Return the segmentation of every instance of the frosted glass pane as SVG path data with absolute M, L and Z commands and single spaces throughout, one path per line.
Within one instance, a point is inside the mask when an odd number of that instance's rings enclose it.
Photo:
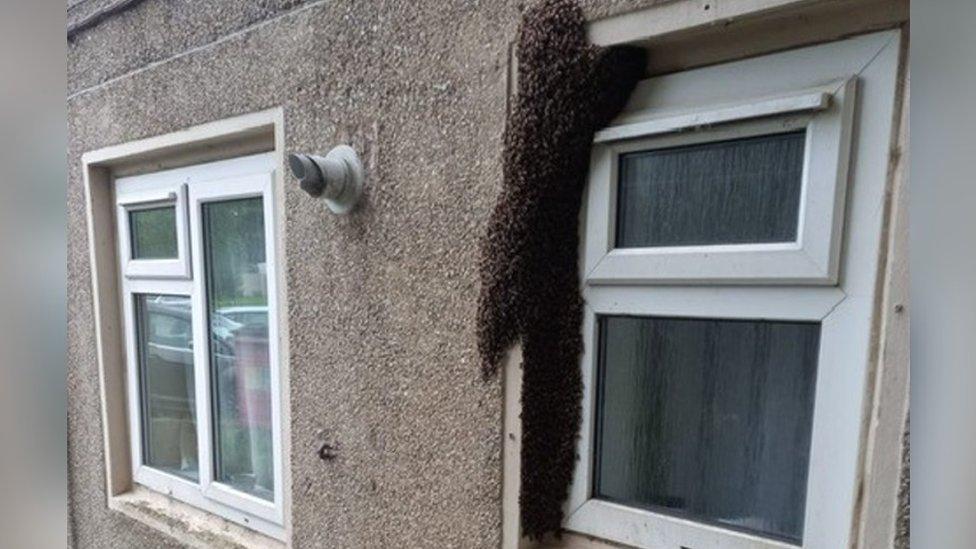
M 791 242 L 796 241 L 804 154 L 805 131 L 624 154 L 620 156 L 616 247 L 655 247 L 724 244 Z
M 191 305 L 189 297 L 145 294 L 136 296 L 137 339 L 143 432 L 143 462 L 147 465 L 192 480 L 198 479 L 197 436 L 195 418 L 194 368 L 192 341 Z
M 801 540 L 820 327 L 818 323 L 623 317 L 602 317 L 600 323 L 600 363 L 596 423 L 594 497 L 795 541 Z
M 209 345 L 214 384 L 216 480 L 266 500 L 273 500 L 274 491 L 268 308 L 263 208 L 262 198 L 247 198 L 203 204 L 204 245 L 206 262 L 208 314 L 210 319 Z
M 135 210 L 129 212 L 132 255 L 132 259 L 161 259 L 178 257 L 176 225 L 176 213 L 174 205 L 161 207 Z

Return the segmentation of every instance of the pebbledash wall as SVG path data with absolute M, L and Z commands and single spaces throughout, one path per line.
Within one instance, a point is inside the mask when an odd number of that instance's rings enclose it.
M 367 197 L 354 216 L 336 217 L 286 177 L 283 209 L 290 405 L 290 544 L 296 547 L 498 547 L 503 541 L 503 387 L 500 379 L 483 383 L 477 368 L 474 322 L 478 285 L 478 244 L 501 183 L 502 136 L 512 85 L 512 46 L 524 1 L 294 0 L 231 2 L 216 0 L 75 0 L 68 4 L 68 218 L 69 545 L 77 547 L 162 547 L 226 542 L 211 531 L 180 537 L 181 523 L 165 518 L 154 527 L 107 508 L 105 459 L 82 155 L 87 152 L 253 112 L 282 108 L 285 151 L 324 152 L 339 142 L 353 142 L 366 159 Z M 594 41 L 613 42 L 615 35 L 647 45 L 651 50 L 650 74 L 834 39 L 881 28 L 907 27 L 907 2 L 885 0 L 813 2 L 806 0 L 583 0 Z M 902 180 L 897 150 L 893 162 L 887 229 L 881 309 L 894 304 L 905 289 Z M 872 386 L 878 391 L 904 391 L 907 375 L 905 318 L 878 321 L 878 358 Z M 895 446 L 866 446 L 860 524 L 876 511 L 898 508 L 907 518 L 907 493 L 897 502 L 898 475 L 889 489 L 872 487 L 872 463 L 901 463 L 901 436 Z M 866 411 L 865 434 L 906 425 L 903 413 L 892 419 L 885 408 Z M 317 453 L 324 441 L 338 447 L 336 460 L 323 461 Z M 901 521 L 890 543 L 907 548 L 907 526 Z M 566 543 L 589 543 L 571 536 Z

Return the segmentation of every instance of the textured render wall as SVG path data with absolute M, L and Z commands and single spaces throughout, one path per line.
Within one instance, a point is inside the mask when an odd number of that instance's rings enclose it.
M 291 368 L 293 541 L 299 547 L 482 547 L 498 545 L 501 529 L 501 392 L 499 382 L 482 383 L 477 365 L 473 324 L 477 292 L 477 244 L 501 182 L 501 141 L 506 107 L 508 51 L 520 16 L 518 2 L 460 1 L 442 2 L 334 0 L 304 3 L 286 1 L 240 2 L 149 0 L 77 36 L 69 45 L 69 241 L 69 474 L 73 539 L 77 547 L 165 547 L 159 534 L 106 510 L 102 439 L 80 156 L 83 152 L 235 115 L 283 105 L 287 150 L 324 151 L 346 134 L 368 138 L 372 159 L 365 205 L 353 216 L 339 219 L 324 206 L 290 185 L 285 196 Z M 586 8 L 591 17 L 635 4 L 593 1 Z M 338 459 L 324 463 L 315 454 L 324 440 L 339 445 Z
M 894 549 L 909 549 L 910 545 L 910 426 L 910 420 L 906 419 L 905 429 L 903 437 L 902 464 L 898 495 L 898 502 L 896 528 L 894 544 Z
M 239 2 L 228 2 L 224 0 L 142 0 L 136 8 L 122 11 L 105 19 L 91 30 L 81 32 L 73 38 L 74 45 L 68 49 L 68 80 L 69 92 L 97 84 L 195 47 L 203 46 L 221 37 L 288 11 L 303 4 L 308 4 L 310 0 L 270 0 Z M 80 22 L 91 15 L 118 3 L 118 0 L 84 0 L 68 10 L 68 27 Z

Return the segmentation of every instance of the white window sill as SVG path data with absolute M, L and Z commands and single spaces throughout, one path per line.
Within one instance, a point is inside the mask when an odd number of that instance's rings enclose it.
M 135 486 L 131 491 L 109 498 L 109 508 L 159 531 L 190 547 L 208 548 L 219 547 L 248 549 L 255 548 L 283 549 L 287 545 L 280 541 L 260 534 L 215 515 L 206 512 L 167 496 L 140 486 Z

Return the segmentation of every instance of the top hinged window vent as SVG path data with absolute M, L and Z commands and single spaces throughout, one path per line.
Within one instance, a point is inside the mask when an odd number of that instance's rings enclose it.
M 683 74 L 680 88 L 709 87 L 708 96 L 684 105 L 666 76 L 643 82 L 630 102 L 633 107 L 609 127 L 596 133 L 588 192 L 587 239 L 591 242 L 584 266 L 589 284 L 671 283 L 792 284 L 836 284 L 857 78 L 850 76 L 835 77 L 823 84 L 752 96 L 730 90 L 725 98 L 719 77 L 707 68 Z

